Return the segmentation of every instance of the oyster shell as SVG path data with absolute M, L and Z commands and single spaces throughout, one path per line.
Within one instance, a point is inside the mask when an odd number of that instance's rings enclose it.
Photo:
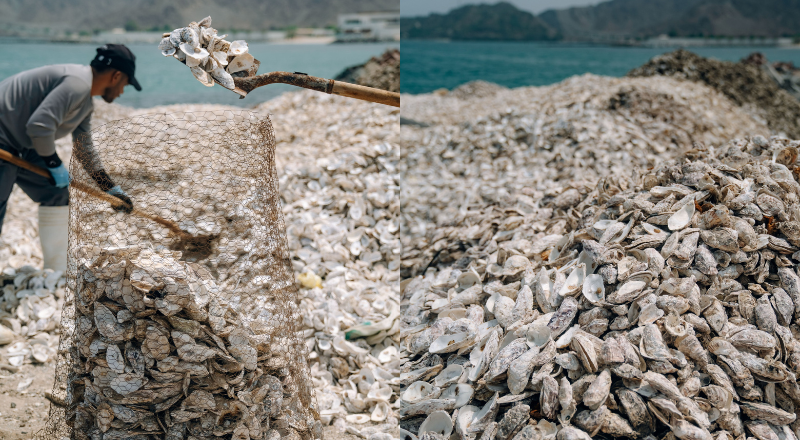
M 184 28 L 176 29 L 162 39 L 158 46 L 163 56 L 172 56 L 184 63 L 190 68 L 196 79 L 206 86 L 212 86 L 214 80 L 224 87 L 233 90 L 235 86 L 232 75 L 246 77 L 255 76 L 260 64 L 248 51 L 248 44 L 243 40 L 238 40 L 231 42 L 225 40 L 225 35 L 217 35 L 217 30 L 210 26 L 211 19 L 193 23 Z

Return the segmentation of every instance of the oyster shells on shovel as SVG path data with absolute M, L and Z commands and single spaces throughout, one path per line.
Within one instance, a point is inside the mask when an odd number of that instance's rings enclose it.
M 204 85 L 210 87 L 216 82 L 228 89 L 233 90 L 235 86 L 233 76 L 247 77 L 256 75 L 260 62 L 248 53 L 248 45 L 243 39 L 230 42 L 224 39 L 226 35 L 217 35 L 217 30 L 211 27 L 210 15 L 199 22 L 192 22 L 187 27 L 176 29 L 164 36 L 158 47 L 164 57 L 170 56 L 186 64 L 191 70 L 196 79 Z

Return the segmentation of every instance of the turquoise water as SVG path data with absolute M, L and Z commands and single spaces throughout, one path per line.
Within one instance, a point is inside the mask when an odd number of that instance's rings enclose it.
M 618 77 L 643 64 L 655 56 L 675 49 L 621 47 L 551 43 L 481 42 L 456 42 L 402 41 L 403 57 L 401 64 L 401 92 L 414 94 L 427 93 L 440 88 L 450 89 L 471 80 L 484 80 L 511 87 L 548 85 L 584 73 Z M 769 47 L 700 47 L 689 49 L 703 56 L 724 60 L 737 61 L 755 51 L 763 52 L 770 61 L 791 61 L 800 66 L 800 50 Z
M 295 87 L 283 85 L 269 85 L 256 90 L 241 100 L 232 92 L 217 85 L 210 88 L 201 85 L 184 65 L 171 58 L 162 57 L 155 44 L 132 44 L 128 46 L 137 57 L 136 76 L 143 88 L 142 92 L 138 92 L 130 86 L 126 87 L 124 94 L 115 102 L 123 105 L 140 108 L 179 103 L 214 103 L 249 107 L 289 91 L 302 90 Z M 399 44 L 360 44 L 304 45 L 256 43 L 250 45 L 250 52 L 262 63 L 258 72 L 279 71 L 298 71 L 330 79 L 347 67 L 363 63 L 371 57 L 380 54 L 389 47 L 397 47 Z M 4 41 L 0 48 L 0 80 L 22 71 L 48 64 L 69 63 L 87 64 L 94 58 L 96 45 L 80 44 L 24 43 Z

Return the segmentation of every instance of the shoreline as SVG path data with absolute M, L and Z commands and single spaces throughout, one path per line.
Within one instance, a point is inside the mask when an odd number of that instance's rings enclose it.
M 800 50 L 800 43 L 792 44 L 713 44 L 713 40 L 709 40 L 709 44 L 679 44 L 679 43 L 660 45 L 634 44 L 621 42 L 603 41 L 580 41 L 558 40 L 527 40 L 523 41 L 515 40 L 462 40 L 440 39 L 405 39 L 404 42 L 423 43 L 443 43 L 447 44 L 454 43 L 478 44 L 489 43 L 518 44 L 536 44 L 558 46 L 589 47 L 606 47 L 635 48 L 654 49 L 652 48 L 664 49 L 688 47 L 715 48 L 752 48 L 789 49 Z
M 529 44 L 514 42 L 456 42 L 452 44 L 430 41 L 415 40 L 407 43 L 405 64 L 402 68 L 403 79 L 400 93 L 411 95 L 436 93 L 442 89 L 451 90 L 474 80 L 489 81 L 509 88 L 552 85 L 576 75 L 590 73 L 595 75 L 622 78 L 632 70 L 646 63 L 652 58 L 674 52 L 668 48 L 646 47 L 628 47 L 583 43 L 549 42 L 533 42 Z M 750 47 L 713 47 L 709 46 L 685 49 L 704 58 L 733 63 L 738 63 L 756 53 L 763 55 L 769 63 L 784 62 L 800 66 L 800 48 L 754 46 Z M 475 58 L 485 61 L 484 65 L 471 69 L 466 68 Z M 446 63 L 436 57 L 446 53 Z M 794 78 L 800 78 L 796 72 Z
M 298 38 L 267 40 L 254 39 L 248 43 L 264 43 L 272 45 L 330 45 L 335 44 L 339 45 L 371 43 L 401 43 L 397 40 L 364 40 L 360 41 L 350 40 L 345 41 L 336 39 L 336 37 L 298 37 Z M 76 45 L 85 44 L 101 44 L 101 41 L 92 38 L 84 39 L 57 39 L 26 37 L 22 37 L 0 36 L 0 43 L 37 44 L 72 44 Z M 150 39 L 144 40 L 135 39 L 129 40 L 122 39 L 116 40 L 110 42 L 125 44 L 157 44 L 161 40 L 155 41 Z

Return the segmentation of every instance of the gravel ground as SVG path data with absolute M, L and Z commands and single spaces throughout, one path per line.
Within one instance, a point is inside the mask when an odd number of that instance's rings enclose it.
M 34 433 L 43 427 L 46 421 L 49 404 L 44 395 L 52 389 L 55 364 L 51 362 L 46 364 L 24 365 L 15 373 L 0 369 L 0 440 L 21 440 L 31 438 Z M 28 388 L 21 392 L 17 390 L 19 383 L 31 379 L 32 382 Z

